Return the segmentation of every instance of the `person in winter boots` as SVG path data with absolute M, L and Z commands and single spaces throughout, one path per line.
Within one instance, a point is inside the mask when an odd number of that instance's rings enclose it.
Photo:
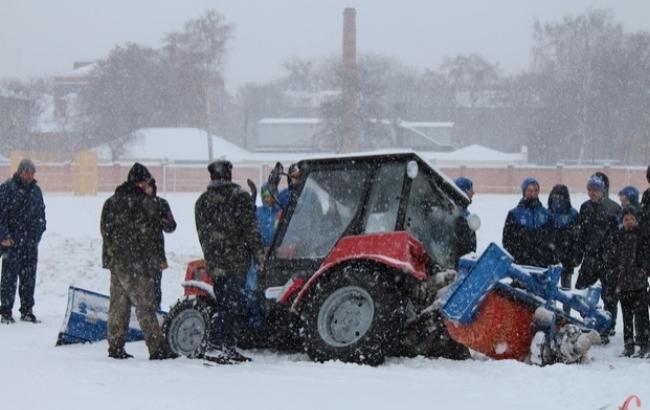
M 605 201 L 605 185 L 602 179 L 594 174 L 587 182 L 587 188 L 589 199 L 581 205 L 579 213 L 579 231 L 578 246 L 583 255 L 583 259 L 575 285 L 576 289 L 584 289 L 600 280 L 602 287 L 601 297 L 604 303 L 604 308 L 612 314 L 612 323 L 611 330 L 601 334 L 604 343 L 608 343 L 608 337 L 615 326 L 617 311 L 617 300 L 615 294 L 615 286 L 607 280 L 606 251 L 610 236 L 616 232 L 617 226 L 616 214 L 609 209 Z
M 553 241 L 557 257 L 563 268 L 560 285 L 563 290 L 571 290 L 571 281 L 575 266 L 577 266 L 582 258 L 577 246 L 578 236 L 578 211 L 572 207 L 568 188 L 566 185 L 558 184 L 553 187 L 548 198 L 548 206 L 551 222 Z M 570 313 L 570 306 L 564 306 L 564 312 Z
M 160 215 L 160 230 L 158 244 L 158 249 L 159 255 L 162 261 L 162 269 L 154 274 L 154 297 L 157 308 L 160 309 L 162 296 L 161 284 L 162 276 L 162 271 L 168 267 L 165 251 L 165 246 L 164 233 L 171 233 L 175 231 L 177 224 L 175 220 L 168 201 L 157 195 L 157 188 L 156 181 L 153 177 L 149 182 L 146 192 L 151 198 Z
M 0 284 L 0 314 L 2 323 L 10 324 L 15 322 L 12 315 L 17 285 L 20 299 L 20 320 L 35 323 L 39 322 L 33 312 L 38 255 L 38 246 L 46 228 L 45 207 L 41 190 L 34 178 L 36 170 L 34 163 L 29 159 L 22 159 L 19 164 L 14 175 L 0 186 L 0 243 L 2 251 L 2 266 Z
M 549 213 L 543 206 L 538 197 L 540 188 L 536 178 L 528 177 L 522 182 L 521 187 L 523 197 L 517 206 L 509 211 L 503 230 L 502 242 L 505 249 L 513 256 L 515 263 L 525 265 L 545 267 L 556 263 L 551 222 Z
M 162 270 L 165 263 L 159 251 L 160 228 L 161 221 L 159 209 L 145 192 L 149 186 L 152 176 L 146 167 L 136 161 L 130 170 L 126 181 L 117 187 L 114 194 L 106 200 L 102 209 L 100 227 L 103 242 L 102 263 L 103 267 L 110 270 L 110 299 L 108 317 L 108 356 L 115 359 L 127 359 L 133 357 L 124 350 L 130 319 L 131 305 L 135 307 L 136 316 L 143 332 L 151 361 L 178 357 L 165 346 L 156 314 L 157 309 L 154 286 L 154 275 Z
M 263 263 L 263 249 L 260 232 L 255 213 L 255 206 L 250 194 L 232 181 L 232 165 L 229 161 L 219 160 L 211 163 L 208 167 L 211 180 L 206 190 L 197 200 L 195 206 L 195 220 L 199 239 L 206 262 L 208 273 L 214 281 L 214 291 L 217 301 L 206 343 L 202 347 L 199 356 L 205 360 L 221 364 L 231 364 L 251 360 L 236 350 L 235 322 L 243 316 L 246 303 L 243 297 L 247 274 L 251 259 L 255 260 L 259 269 Z
M 621 208 L 624 208 L 628 206 L 634 207 L 633 208 L 638 211 L 640 209 L 639 196 L 639 191 L 635 186 L 628 185 L 621 189 L 618 194 L 619 196 L 619 200 Z
M 477 246 L 477 241 L 476 232 L 471 229 L 468 223 L 468 218 L 470 215 L 468 208 L 464 208 L 462 217 L 458 222 L 456 226 L 456 237 L 458 245 L 458 255 L 459 257 L 472 252 L 476 252 Z M 457 177 L 454 181 L 457 187 L 463 191 L 471 201 L 474 195 L 473 183 L 469 178 L 463 177 Z
M 650 352 L 650 321 L 647 303 L 647 272 L 644 268 L 644 262 L 650 255 L 650 250 L 641 248 L 640 233 L 637 222 L 637 211 L 632 207 L 627 206 L 622 211 L 623 226 L 612 236 L 607 258 L 608 266 L 620 300 L 622 310 L 624 333 L 624 346 L 623 356 L 629 356 L 646 357 Z M 634 354 L 635 334 L 636 340 L 640 346 L 640 351 Z

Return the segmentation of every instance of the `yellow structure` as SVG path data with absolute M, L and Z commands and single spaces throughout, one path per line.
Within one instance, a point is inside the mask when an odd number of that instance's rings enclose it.
M 97 195 L 99 182 L 98 160 L 97 153 L 93 151 L 85 150 L 87 151 L 80 151 L 74 154 L 73 167 L 73 173 L 75 177 L 75 184 L 74 191 L 76 196 L 86 196 Z

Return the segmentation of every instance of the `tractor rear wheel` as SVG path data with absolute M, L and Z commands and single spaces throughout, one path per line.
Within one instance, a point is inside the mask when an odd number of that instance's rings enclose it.
M 383 362 L 385 354 L 391 351 L 394 344 L 399 338 L 403 314 L 400 294 L 392 279 L 392 275 L 383 274 L 377 269 L 351 265 L 341 270 L 329 273 L 325 282 L 317 284 L 311 291 L 305 307 L 305 348 L 310 357 L 316 361 L 337 360 L 364 364 L 377 365 Z
M 176 305 L 173 306 L 162 325 L 162 332 L 164 339 L 171 350 L 175 353 L 189 357 L 193 357 L 199 353 L 199 349 L 207 336 L 212 315 L 209 301 L 204 298 L 188 298 L 179 301 Z

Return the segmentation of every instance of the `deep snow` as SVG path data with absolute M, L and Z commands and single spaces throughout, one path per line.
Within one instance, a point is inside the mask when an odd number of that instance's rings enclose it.
M 478 357 L 471 361 L 459 362 L 442 359 L 389 359 L 386 364 L 377 368 L 339 363 L 315 364 L 302 354 L 287 355 L 264 351 L 248 352 L 255 361 L 238 366 L 204 367 L 200 361 L 185 359 L 150 362 L 143 342 L 127 343 L 127 350 L 137 357 L 126 362 L 106 358 L 106 342 L 89 345 L 54 346 L 66 307 L 68 285 L 73 285 L 108 294 L 109 274 L 100 267 L 101 244 L 98 223 L 101 206 L 107 194 L 89 198 L 46 194 L 48 228 L 40 247 L 35 313 L 44 321 L 40 324 L 20 323 L 0 326 L 0 405 L 5 409 L 224 409 L 244 408 L 265 409 L 395 409 L 434 409 L 447 408 L 470 409 L 617 409 L 631 393 L 650 403 L 650 364 L 649 360 L 618 358 L 622 346 L 620 317 L 617 334 L 610 345 L 591 349 L 591 362 L 585 365 L 557 365 L 540 368 L 513 361 L 493 361 Z M 179 225 L 176 232 L 165 237 L 170 267 L 163 276 L 163 306 L 170 306 L 181 294 L 181 282 L 187 261 L 201 257 L 193 219 L 193 205 L 198 194 L 161 194 L 169 200 Z M 502 225 L 507 211 L 519 198 L 511 195 L 477 195 L 470 209 L 481 216 L 483 225 L 479 231 L 479 249 L 484 249 L 490 241 L 500 242 Z

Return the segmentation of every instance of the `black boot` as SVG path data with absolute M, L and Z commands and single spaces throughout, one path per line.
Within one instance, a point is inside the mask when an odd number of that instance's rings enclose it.
M 108 353 L 108 357 L 116 359 L 126 359 L 133 358 L 133 356 L 132 355 L 127 353 L 123 347 L 121 348 L 109 348 Z
M 20 314 L 22 315 L 21 316 L 20 319 L 22 321 L 34 323 L 40 323 L 40 320 L 38 320 L 31 310 Z
M 0 318 L 1 316 L 0 323 L 5 324 L 11 324 L 15 323 L 15 320 L 13 319 L 11 311 L 5 311 L 1 313 L 0 314 Z
M 634 345 L 632 344 L 626 344 L 623 351 L 620 356 L 625 357 L 631 357 L 634 355 L 635 351 Z

